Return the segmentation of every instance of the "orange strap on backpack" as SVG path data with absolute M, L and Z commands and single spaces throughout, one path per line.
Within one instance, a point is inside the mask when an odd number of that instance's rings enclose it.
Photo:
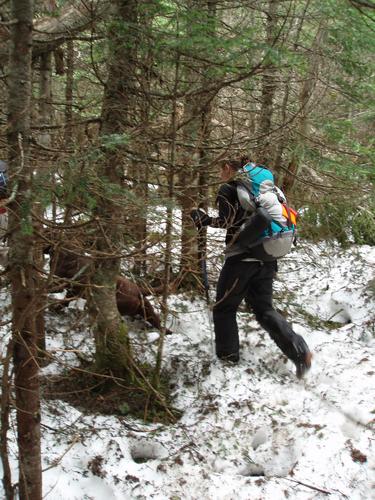
M 297 224 L 297 222 L 298 212 L 292 208 L 288 207 L 286 204 L 282 204 L 282 215 L 286 218 L 288 222 L 288 226 L 294 225 L 295 227 Z

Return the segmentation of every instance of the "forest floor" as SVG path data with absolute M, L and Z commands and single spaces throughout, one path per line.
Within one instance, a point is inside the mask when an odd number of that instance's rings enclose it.
M 334 246 L 303 243 L 280 264 L 275 290 L 275 305 L 287 315 L 297 333 L 303 335 L 314 354 L 312 369 L 304 381 L 296 380 L 294 367 L 283 355 L 245 309 L 240 312 L 241 359 L 238 365 L 230 366 L 215 359 L 212 354 L 211 331 L 208 311 L 203 299 L 177 295 L 169 297 L 170 326 L 174 334 L 165 338 L 164 369 L 170 380 L 172 405 L 182 413 L 175 423 L 144 423 L 142 419 L 129 416 L 129 406 L 119 401 L 117 416 L 104 413 L 99 394 L 89 410 L 68 402 L 61 383 L 61 396 L 42 400 L 43 468 L 44 498 L 56 500 L 191 499 L 318 499 L 322 498 L 359 500 L 375 498 L 375 360 L 373 355 L 375 343 L 375 247 L 363 246 L 342 250 Z M 60 315 L 49 313 L 47 319 L 47 347 L 54 360 L 41 371 L 46 379 L 69 374 L 69 366 L 79 366 L 81 357 L 89 357 L 93 351 L 93 343 L 88 332 L 82 328 L 82 303 L 76 302 Z M 154 363 L 159 333 L 154 330 L 139 331 L 139 321 L 130 322 L 135 349 L 142 360 Z M 16 435 L 10 431 L 9 436 L 14 482 L 17 476 Z M 3 350 L 8 334 L 7 325 L 0 328 Z M 0 293 L 1 304 L 9 304 L 9 293 L 3 289 Z M 217 277 L 213 269 L 212 282 Z

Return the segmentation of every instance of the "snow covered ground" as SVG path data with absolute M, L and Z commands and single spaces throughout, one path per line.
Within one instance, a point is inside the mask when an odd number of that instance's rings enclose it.
M 87 415 L 61 401 L 44 401 L 42 406 L 44 485 L 45 498 L 54 500 L 193 499 L 299 499 L 375 499 L 375 363 L 373 354 L 375 342 L 375 247 L 354 247 L 346 251 L 333 247 L 304 243 L 279 265 L 279 274 L 275 289 L 275 305 L 286 312 L 296 331 L 304 336 L 314 354 L 312 370 L 303 382 L 295 378 L 294 369 L 244 308 L 239 314 L 241 337 L 241 362 L 235 366 L 228 366 L 212 357 L 211 330 L 207 308 L 203 300 L 176 296 L 170 298 L 172 336 L 165 339 L 164 365 L 172 375 L 174 403 L 183 413 L 182 418 L 173 425 L 147 424 L 131 418 Z M 86 352 L 91 348 L 84 336 L 66 325 L 65 330 L 55 334 L 51 323 L 48 346 L 60 361 L 75 360 L 73 353 L 61 349 L 78 347 Z M 157 332 L 150 331 L 142 336 L 150 361 L 156 351 Z M 16 478 L 16 454 L 15 435 L 10 434 L 14 474 Z M 56 362 L 43 369 L 45 374 L 62 369 Z M 4 305 L 9 299 L 2 290 L 0 299 Z

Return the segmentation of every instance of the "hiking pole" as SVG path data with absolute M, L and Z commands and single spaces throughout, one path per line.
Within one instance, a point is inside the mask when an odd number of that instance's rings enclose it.
M 207 314 L 211 339 L 211 343 L 212 357 L 215 353 L 214 338 L 214 332 L 212 318 L 212 314 L 209 293 L 209 285 L 207 269 L 206 251 L 205 242 L 205 236 L 204 231 L 202 226 L 198 230 L 198 234 L 197 238 L 198 244 L 198 258 L 200 266 L 202 281 L 205 291 L 205 295 L 207 307 Z

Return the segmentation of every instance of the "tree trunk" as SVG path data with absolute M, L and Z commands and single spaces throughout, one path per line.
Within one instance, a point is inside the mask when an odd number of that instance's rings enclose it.
M 36 360 L 37 354 L 37 338 L 38 334 L 35 320 L 36 290 L 38 283 L 38 276 L 35 270 L 33 259 L 33 245 L 31 210 L 31 185 L 32 171 L 29 158 L 30 113 L 32 37 L 33 5 L 32 0 L 12 0 L 12 16 L 17 22 L 12 25 L 10 66 L 9 71 L 9 100 L 8 125 L 9 167 L 18 188 L 15 198 L 10 205 L 10 247 L 9 264 L 11 284 L 13 318 L 14 360 L 19 458 L 19 495 L 21 499 L 37 500 L 42 498 L 42 484 L 40 438 L 40 401 L 38 367 Z
M 40 58 L 39 81 L 39 122 L 41 126 L 51 124 L 52 111 L 51 98 L 52 100 L 51 79 L 51 53 L 45 53 Z M 44 310 L 46 309 L 47 296 L 43 280 L 40 278 L 38 281 L 38 288 L 36 291 L 36 323 L 38 335 L 38 339 L 37 343 L 39 360 L 43 358 L 46 351 Z M 42 271 L 44 264 L 44 256 L 42 246 L 40 243 L 34 247 L 34 261 L 37 269 Z M 40 173 L 50 168 L 49 161 L 42 157 L 37 163 L 36 168 L 36 181 L 38 185 L 38 177 L 41 177 Z M 38 140 L 40 144 L 47 147 L 51 147 L 51 134 L 49 130 L 38 133 Z M 39 202 L 34 205 L 34 209 L 40 221 L 43 217 L 43 207 Z M 42 232 L 43 228 L 41 222 L 35 222 L 34 225 L 38 232 Z
M 206 163 L 208 159 L 206 149 L 212 129 L 211 122 L 212 102 L 216 93 L 208 92 L 202 94 L 201 100 L 197 101 L 196 97 L 190 96 L 185 99 L 184 114 L 184 120 L 186 124 L 183 130 L 184 143 L 188 145 L 183 152 L 182 165 L 179 177 L 179 183 L 182 187 L 179 193 L 179 201 L 181 205 L 182 214 L 180 272 L 184 277 L 185 285 L 195 284 L 200 278 L 197 243 L 197 233 L 194 228 L 190 216 L 190 212 L 201 201 L 202 208 L 207 208 L 207 183 L 208 179 Z M 212 38 L 216 36 L 216 0 L 191 0 L 189 8 L 199 10 L 203 24 L 206 28 L 208 36 Z M 200 61 L 194 61 L 186 71 L 186 78 L 192 85 L 199 85 L 203 90 L 209 86 L 210 80 L 207 74 L 207 64 Z
M 159 390 L 165 336 L 166 330 L 166 322 L 168 310 L 168 295 L 170 278 L 170 274 L 172 263 L 172 249 L 173 215 L 174 180 L 175 172 L 176 150 L 177 116 L 177 100 L 176 96 L 179 80 L 180 58 L 176 52 L 174 87 L 174 98 L 172 106 L 171 123 L 171 139 L 169 156 L 170 162 L 170 166 L 168 174 L 168 203 L 166 217 L 165 242 L 163 287 L 162 304 L 164 327 L 159 337 L 158 347 L 155 370 L 153 381 L 155 387 Z
M 319 54 L 319 50 L 323 43 L 325 31 L 325 20 L 320 25 L 316 34 L 312 48 L 312 54 L 309 67 L 306 77 L 303 82 L 299 98 L 299 115 L 295 129 L 291 157 L 288 166 L 288 171 L 285 175 L 283 180 L 282 187 L 286 193 L 290 193 L 293 188 L 304 154 L 303 152 L 305 140 L 308 130 L 308 118 L 311 110 L 310 103 L 317 80 L 321 59 Z
M 97 260 L 91 296 L 91 303 L 96 319 L 96 358 L 99 369 L 106 369 L 121 376 L 129 369 L 130 350 L 127 338 L 127 329 L 118 312 L 115 295 L 116 287 L 116 279 L 120 270 L 120 262 L 117 256 L 119 252 L 123 229 L 122 198 L 120 194 L 103 195 L 98 200 L 96 215 L 100 226 L 97 236 L 96 247 L 99 254 L 105 254 L 113 257 Z M 136 29 L 138 4 L 136 0 L 116 0 L 115 7 L 114 21 L 109 30 L 110 52 L 108 58 L 108 79 L 103 102 L 101 136 L 110 143 L 112 136 L 123 137 L 132 125 L 132 118 L 134 94 L 136 56 L 135 52 L 137 31 Z M 104 189 L 110 184 L 121 187 L 123 178 L 121 145 L 105 147 L 103 164 L 99 165 L 99 178 L 104 181 Z
M 283 160 L 284 152 L 288 142 L 290 134 L 288 108 L 290 104 L 290 96 L 293 95 L 293 82 L 298 79 L 296 70 L 293 66 L 288 72 L 284 80 L 283 94 L 279 120 L 281 127 L 280 133 L 275 144 L 274 155 L 272 166 L 277 177 L 278 184 L 281 185 L 281 180 L 284 176 L 283 167 Z M 293 47 L 294 51 L 297 51 L 303 26 L 305 22 L 309 6 L 311 0 L 307 0 L 301 13 L 296 12 L 296 8 L 295 7 L 291 14 L 291 24 L 288 32 L 288 39 L 294 37 Z
M 73 130 L 72 126 L 73 118 L 73 95 L 74 73 L 74 43 L 72 40 L 67 42 L 66 49 L 66 71 L 65 94 L 65 128 L 64 133 L 65 145 L 67 149 L 71 147 L 73 143 Z
M 140 276 L 146 272 L 146 253 L 145 246 L 147 235 L 147 216 L 146 218 L 148 203 L 148 188 L 147 184 L 148 180 L 147 145 L 146 141 L 139 140 L 136 145 L 137 149 L 137 161 L 133 161 L 131 166 L 128 171 L 131 179 L 134 204 L 127 206 L 126 230 L 132 240 L 134 246 L 141 248 L 134 257 L 134 265 L 131 272 L 136 276 Z
M 255 159 L 259 163 L 272 167 L 271 162 L 272 157 L 271 134 L 274 97 L 277 87 L 276 81 L 277 67 L 269 60 L 267 70 L 261 75 L 261 107 L 259 119 L 258 133 L 260 136 L 260 146 Z M 274 46 L 275 42 L 277 21 L 277 8 L 279 0 L 269 0 L 268 7 L 266 29 L 266 38 L 267 50 L 271 50 Z M 265 61 L 267 64 L 267 55 Z
M 8 436 L 9 425 L 10 407 L 11 379 L 10 372 L 10 361 L 13 350 L 13 340 L 12 338 L 8 344 L 6 354 L 2 361 L 3 369 L 2 367 L 1 394 L 1 415 L 0 438 L 0 449 L 3 471 L 3 477 L 2 479 L 6 500 L 14 500 L 14 488 L 12 484 L 11 468 L 9 459 Z
M 153 77 L 154 57 L 154 49 L 151 45 L 143 49 L 142 65 L 143 69 L 142 74 L 138 76 L 140 89 L 140 98 L 137 104 L 137 111 L 139 111 L 140 125 L 141 132 L 138 136 L 133 148 L 138 160 L 133 165 L 133 173 L 132 177 L 133 181 L 135 199 L 143 201 L 135 206 L 134 231 L 134 241 L 140 249 L 135 257 L 135 261 L 133 269 L 134 274 L 139 276 L 147 274 L 147 254 L 145 245 L 147 237 L 147 212 L 149 204 L 149 188 L 148 184 L 150 177 L 149 159 L 151 155 L 152 147 L 149 136 L 147 134 L 147 128 L 150 121 L 152 111 L 150 98 L 151 86 Z M 142 10 L 139 14 L 142 29 L 148 31 L 152 29 L 152 24 L 155 14 Z
M 206 101 L 205 105 L 201 110 L 201 124 L 199 156 L 200 158 L 200 167 L 198 177 L 198 194 L 199 206 L 207 211 L 208 207 L 208 199 L 209 191 L 208 187 L 209 179 L 209 172 L 207 166 L 210 160 L 208 153 L 208 148 L 212 131 L 212 119 L 214 96 L 216 95 L 211 93 L 206 96 Z M 207 229 L 203 228 L 200 232 L 200 234 L 196 233 L 196 241 L 197 261 L 201 269 L 202 265 L 198 259 L 206 259 L 207 253 Z M 217 8 L 218 0 L 207 0 L 207 14 L 210 21 L 209 25 L 211 28 L 209 34 L 211 38 L 216 37 L 216 30 Z M 209 80 L 204 72 L 203 75 L 203 88 L 209 84 Z

